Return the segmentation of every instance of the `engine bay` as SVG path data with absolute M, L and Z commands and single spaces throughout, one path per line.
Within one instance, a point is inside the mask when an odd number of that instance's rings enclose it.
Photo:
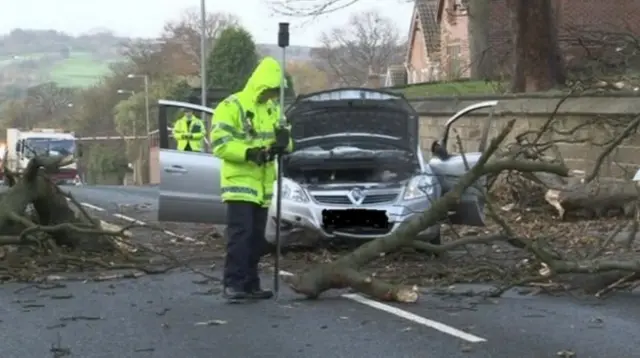
M 414 175 L 419 168 L 413 154 L 404 151 L 388 150 L 355 150 L 338 153 L 331 151 L 313 151 L 307 152 L 303 151 L 291 154 L 284 160 L 284 175 L 300 184 L 315 185 L 336 184 L 371 183 L 396 183 L 407 179 Z
M 300 184 L 318 185 L 325 184 L 338 184 L 361 183 L 388 183 L 401 181 L 411 177 L 411 172 L 405 171 L 386 170 L 379 168 L 359 168 L 355 169 L 317 169 L 293 171 L 286 176 Z

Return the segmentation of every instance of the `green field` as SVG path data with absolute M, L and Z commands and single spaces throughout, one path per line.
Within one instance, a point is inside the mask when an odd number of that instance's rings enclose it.
M 72 52 L 70 57 L 56 64 L 50 69 L 49 76 L 51 80 L 57 82 L 60 86 L 69 87 L 87 87 L 97 82 L 100 78 L 110 74 L 109 62 L 101 62 L 96 60 L 90 53 Z
M 60 60 L 50 66 L 44 67 L 37 69 L 50 81 L 54 81 L 61 86 L 70 87 L 88 87 L 99 81 L 103 77 L 110 73 L 109 64 L 117 60 L 110 61 L 97 59 L 94 55 L 88 52 L 71 52 L 69 58 Z M 17 56 L 0 56 L 0 71 L 5 66 L 19 62 L 28 60 L 37 59 L 48 54 L 44 53 L 30 53 Z

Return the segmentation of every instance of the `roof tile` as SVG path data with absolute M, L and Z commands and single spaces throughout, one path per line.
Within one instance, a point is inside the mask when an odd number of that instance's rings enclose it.
M 438 0 L 415 0 L 415 4 L 418 16 L 423 33 L 427 51 L 429 55 L 436 53 L 440 51 L 440 25 L 437 19 L 438 4 Z

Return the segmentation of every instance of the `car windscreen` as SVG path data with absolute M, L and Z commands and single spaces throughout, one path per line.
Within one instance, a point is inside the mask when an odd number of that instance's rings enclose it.
M 62 155 L 67 155 L 75 153 L 75 140 L 69 139 L 36 138 L 29 138 L 24 141 L 27 147 L 25 151 L 26 157 L 30 158 L 34 156 L 34 153 L 41 156 Z

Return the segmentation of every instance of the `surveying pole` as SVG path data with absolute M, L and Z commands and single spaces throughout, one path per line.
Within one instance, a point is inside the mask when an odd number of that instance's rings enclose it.
M 283 178 L 282 161 L 281 155 L 278 155 L 276 160 L 277 166 L 277 182 L 276 211 L 275 245 L 276 247 L 274 267 L 273 286 L 275 299 L 278 300 L 279 294 L 280 257 L 281 255 L 280 227 L 282 204 L 282 182 Z M 287 124 L 286 122 L 284 102 L 286 82 L 285 72 L 286 66 L 286 49 L 289 45 L 289 23 L 279 22 L 278 41 L 278 45 L 281 49 L 281 68 L 282 72 L 281 76 L 280 95 L 280 116 L 279 127 L 284 128 Z

